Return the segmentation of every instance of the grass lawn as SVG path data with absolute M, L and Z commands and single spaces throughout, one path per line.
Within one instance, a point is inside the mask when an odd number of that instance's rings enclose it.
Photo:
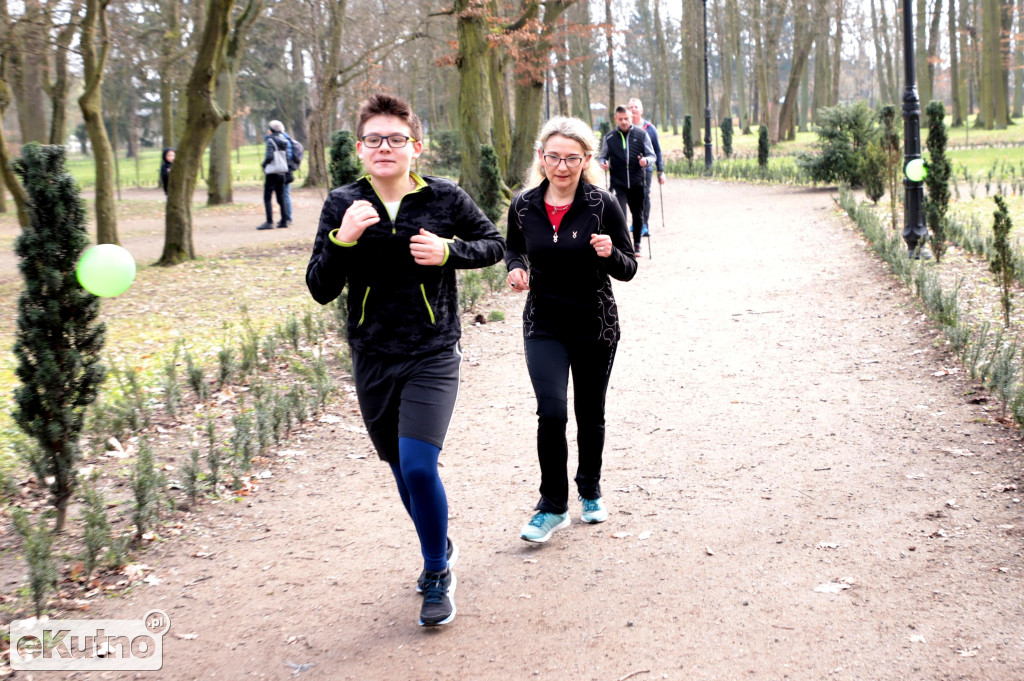
M 118 162 L 122 187 L 159 187 L 159 171 L 161 160 L 162 149 L 147 149 L 140 152 L 138 158 L 130 159 L 119 157 Z M 264 175 L 261 166 L 265 150 L 263 143 L 239 147 L 232 153 L 232 169 L 235 182 L 241 184 L 262 184 Z M 76 178 L 83 189 L 95 187 L 95 168 L 93 158 L 82 154 L 72 154 L 67 161 L 67 169 Z M 209 152 L 205 153 L 197 186 L 204 185 L 209 159 Z M 305 177 L 306 161 L 296 173 L 297 181 Z

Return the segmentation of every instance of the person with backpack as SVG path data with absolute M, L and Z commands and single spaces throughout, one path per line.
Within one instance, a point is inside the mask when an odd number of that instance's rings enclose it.
M 642 234 L 646 236 L 649 232 L 649 218 L 651 210 L 650 191 L 652 184 L 654 170 L 656 166 L 658 174 L 658 181 L 660 185 L 665 185 L 664 164 L 656 127 L 649 121 L 642 117 L 644 109 L 640 99 L 634 97 L 629 100 L 627 105 L 631 113 L 632 124 L 644 130 L 650 139 L 656 158 L 655 166 L 647 166 L 645 178 L 645 198 Z
M 289 141 L 291 146 L 288 155 L 288 171 L 285 175 L 284 197 L 288 215 L 293 215 L 290 191 L 290 186 L 294 181 L 295 177 L 295 173 L 300 167 L 304 154 L 304 147 L 301 142 L 291 137 L 286 133 L 282 133 Z
M 285 134 L 283 122 L 272 120 L 268 125 L 268 134 L 265 138 L 266 144 L 265 157 L 262 164 L 265 173 L 264 192 L 265 222 L 256 228 L 259 230 L 268 230 L 274 227 L 271 197 L 275 195 L 281 211 L 281 219 L 275 227 L 286 228 L 290 225 L 292 219 L 290 198 L 288 190 L 287 177 L 289 173 L 289 160 L 292 156 L 292 140 Z

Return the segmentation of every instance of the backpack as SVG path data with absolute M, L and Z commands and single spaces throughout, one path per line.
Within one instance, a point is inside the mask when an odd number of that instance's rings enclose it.
M 297 170 L 300 166 L 304 156 L 304 147 L 297 139 L 291 139 L 291 155 L 288 161 L 288 166 L 289 170 L 293 171 Z

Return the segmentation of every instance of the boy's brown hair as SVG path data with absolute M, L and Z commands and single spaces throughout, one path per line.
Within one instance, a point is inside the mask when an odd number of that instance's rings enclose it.
M 418 117 L 412 109 L 408 102 L 400 98 L 385 94 L 377 94 L 370 97 L 360 108 L 357 129 L 357 138 L 362 138 L 365 123 L 371 118 L 377 116 L 389 116 L 401 119 L 409 126 L 412 137 L 418 141 L 422 139 L 422 125 Z

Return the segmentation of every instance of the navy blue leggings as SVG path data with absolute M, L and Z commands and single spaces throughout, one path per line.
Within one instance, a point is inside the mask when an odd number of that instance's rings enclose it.
M 448 509 L 446 494 L 438 472 L 438 460 L 440 448 L 424 441 L 411 438 L 399 438 L 399 463 L 389 462 L 396 481 L 402 502 L 413 521 L 420 543 L 425 570 L 439 572 L 446 569 Z

